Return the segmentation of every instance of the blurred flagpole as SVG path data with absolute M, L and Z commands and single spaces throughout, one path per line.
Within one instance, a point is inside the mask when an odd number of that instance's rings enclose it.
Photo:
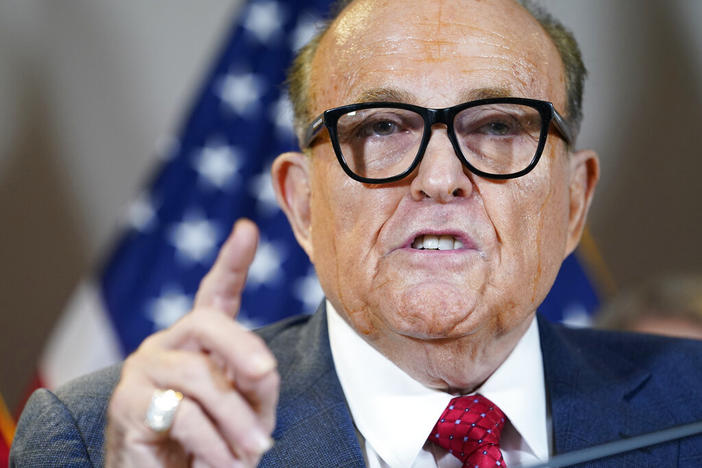
M 295 314 L 313 312 L 323 295 L 306 256 L 295 241 L 284 215 L 277 207 L 268 172 L 274 156 L 296 147 L 292 126 L 292 112 L 282 83 L 295 51 L 311 37 L 330 4 L 331 0 L 252 0 L 244 5 L 194 100 L 179 132 L 172 140 L 154 174 L 128 210 L 124 231 L 93 277 L 79 287 L 51 335 L 38 366 L 38 385 L 54 388 L 72 378 L 119 361 L 152 332 L 167 327 L 189 310 L 198 285 L 237 218 L 248 217 L 261 227 L 261 242 L 245 288 L 239 320 L 252 328 Z M 583 324 L 597 304 L 597 294 L 576 257 L 568 258 L 552 292 L 540 311 L 553 320 L 571 319 Z

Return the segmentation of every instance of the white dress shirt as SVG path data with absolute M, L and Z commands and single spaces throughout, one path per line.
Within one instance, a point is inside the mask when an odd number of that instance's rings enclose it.
M 418 468 L 422 467 L 461 468 L 461 461 L 437 445 L 426 440 L 448 403 L 455 395 L 426 387 L 412 378 L 363 339 L 335 310 L 327 300 L 327 309 L 330 344 L 335 367 L 355 424 L 369 468 Z M 550 450 L 550 424 L 547 409 L 541 350 L 537 323 L 535 318 L 527 331 L 509 356 L 476 392 L 482 394 L 497 405 L 509 417 L 501 435 L 501 449 L 507 466 L 548 460 Z

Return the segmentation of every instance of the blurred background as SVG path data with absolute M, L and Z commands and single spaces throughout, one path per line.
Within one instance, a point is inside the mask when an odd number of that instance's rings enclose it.
M 240 6 L 242 0 L 169 0 L 167 8 L 157 0 L 123 0 L 118 2 L 7 0 L 0 2 L 0 392 L 12 409 L 18 404 L 34 373 L 37 360 L 48 334 L 80 279 L 91 272 L 114 241 L 129 205 L 159 162 L 158 156 L 176 130 Z M 589 73 L 585 96 L 585 118 L 578 146 L 596 148 L 602 159 L 602 177 L 590 216 L 589 231 L 617 288 L 628 287 L 654 275 L 699 270 L 702 265 L 702 208 L 702 152 L 699 147 L 702 129 L 702 2 L 693 0 L 552 0 L 540 2 L 572 29 L 581 46 Z

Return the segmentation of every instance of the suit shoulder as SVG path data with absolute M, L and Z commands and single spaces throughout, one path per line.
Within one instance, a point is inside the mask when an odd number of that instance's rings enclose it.
M 12 447 L 12 466 L 19 467 L 26 466 L 59 465 L 84 466 L 101 466 L 104 428 L 106 424 L 107 406 L 114 387 L 119 378 L 121 364 L 76 379 L 61 387 L 55 393 L 43 388 L 35 391 L 27 403 L 19 421 Z
M 77 403 L 82 407 L 86 406 L 86 399 L 95 402 L 109 399 L 120 377 L 122 367 L 122 363 L 120 363 L 77 378 L 63 385 L 57 389 L 56 395 L 64 401 L 71 407 Z
M 74 416 L 80 427 L 89 430 L 96 428 L 105 428 L 107 409 L 113 391 L 119 380 L 122 367 L 120 363 L 75 379 L 60 387 L 56 392 L 57 397 L 63 401 Z M 99 434 L 102 436 L 102 429 Z
M 577 329 L 559 326 L 559 331 L 583 356 L 590 356 L 594 359 L 602 361 L 603 365 L 616 367 L 618 363 L 627 362 L 648 370 L 663 378 L 679 384 L 684 382 L 702 384 L 702 341 L 698 340 L 637 333 L 590 329 Z
M 700 352 L 702 348 L 702 341 L 698 340 L 640 333 L 607 330 L 587 328 L 573 328 L 560 325 L 555 325 L 563 335 L 568 337 L 570 341 L 585 346 L 596 344 L 611 349 L 616 349 L 622 352 L 636 354 L 664 354 L 686 352 Z
M 278 361 L 278 369 L 282 380 L 281 394 L 288 388 L 298 389 L 307 386 L 311 380 L 307 381 L 300 376 L 319 376 L 329 372 L 334 372 L 328 335 L 325 309 L 321 308 L 314 315 L 299 315 L 257 330 L 258 335 L 262 337 Z
M 309 315 L 296 315 L 257 329 L 253 331 L 261 337 L 274 352 L 279 348 L 291 347 L 295 345 L 299 340 L 302 333 L 304 333 L 313 316 Z

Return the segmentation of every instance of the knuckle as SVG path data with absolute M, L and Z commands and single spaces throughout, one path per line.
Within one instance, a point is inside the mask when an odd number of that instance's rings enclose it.
M 277 397 L 280 387 L 280 376 L 278 372 L 274 370 L 258 381 L 256 387 L 260 393 L 266 396 L 262 401 L 267 402 L 271 402 L 275 403 L 277 401 Z
M 236 415 L 235 418 L 225 416 L 223 411 L 219 414 L 217 419 L 227 437 L 230 442 L 230 446 L 234 448 L 237 454 L 246 458 L 254 458 L 260 456 L 267 447 L 268 435 L 271 432 L 263 428 L 262 421 L 245 402 L 243 402 L 241 396 L 232 391 L 221 400 L 221 408 L 226 408 L 226 414 L 231 415 Z
M 238 337 L 238 348 L 242 358 L 242 365 L 240 371 L 245 377 L 256 379 L 261 379 L 277 369 L 277 362 L 275 357 L 261 337 L 252 332 L 242 328 Z
M 192 383 L 204 383 L 212 380 L 212 366 L 207 356 L 199 353 L 187 353 L 179 357 L 178 362 L 173 366 L 180 374 L 179 376 L 182 381 Z
M 246 361 L 242 367 L 239 377 L 243 378 L 250 382 L 253 385 L 257 385 L 261 382 L 266 380 L 276 372 L 277 363 L 275 359 L 270 353 L 264 352 L 258 352 L 249 354 Z

